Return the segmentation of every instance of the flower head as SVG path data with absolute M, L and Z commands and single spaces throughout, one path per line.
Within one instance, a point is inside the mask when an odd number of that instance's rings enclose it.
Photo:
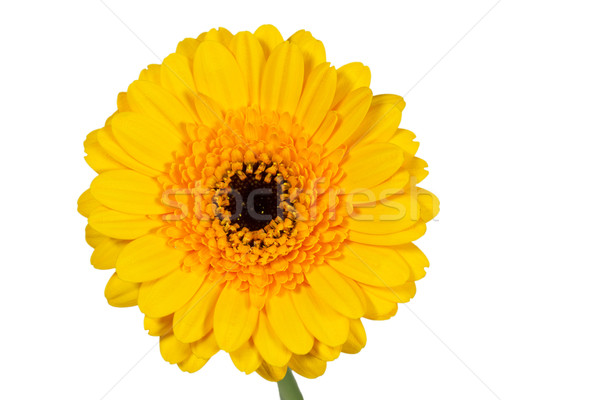
M 97 269 L 117 268 L 104 291 L 109 303 L 117 307 L 140 306 L 148 333 L 159 337 L 163 358 L 190 373 L 199 370 L 219 349 L 228 352 L 237 368 L 247 373 L 256 372 L 268 380 L 281 380 L 288 366 L 305 377 L 318 377 L 341 352 L 356 353 L 365 345 L 366 337 L 360 318 L 387 319 L 396 313 L 397 303 L 409 301 L 415 293 L 415 281 L 423 277 L 429 262 L 412 242 L 425 233 L 425 225 L 439 210 L 436 196 L 415 186 L 427 175 L 425 162 L 415 156 L 418 145 L 410 131 L 398 128 L 405 102 L 396 95 L 371 95 L 369 68 L 358 62 L 336 69 L 326 62 L 323 44 L 306 31 L 299 31 L 285 42 L 275 27 L 266 25 L 251 33 L 232 34 L 222 28 L 185 40 L 159 65 L 151 65 L 118 98 L 118 109 L 101 129 L 91 132 L 85 141 L 86 161 L 99 174 L 79 200 L 79 211 L 90 220 L 85 237 L 94 248 L 91 261 Z

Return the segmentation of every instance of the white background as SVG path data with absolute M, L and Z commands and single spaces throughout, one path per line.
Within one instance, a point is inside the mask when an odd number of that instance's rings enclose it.
M 1 46 L 0 53 L 2 223 L 0 301 L 2 309 L 0 397 L 7 399 L 43 398 L 96 399 L 277 399 L 276 385 L 239 372 L 222 352 L 197 374 L 182 373 L 162 360 L 155 339 L 145 334 L 139 310 L 109 308 L 102 293 L 110 272 L 94 270 L 89 264 L 90 249 L 83 240 L 85 220 L 75 212 L 77 198 L 95 174 L 84 164 L 82 142 L 88 132 L 101 126 L 116 107 L 116 93 L 125 90 L 141 69 L 173 52 L 179 40 L 222 25 L 233 32 L 256 29 L 262 23 L 276 24 L 286 37 L 305 27 L 325 43 L 330 61 L 336 66 L 359 60 L 371 66 L 373 92 L 407 95 L 402 127 L 415 131 L 421 143 L 419 154 L 429 162 L 431 174 L 422 185 L 440 196 L 442 211 L 418 244 L 428 255 L 432 265 L 426 278 L 418 283 L 417 297 L 388 322 L 367 322 L 368 345 L 359 355 L 343 355 L 331 364 L 321 379 L 298 379 L 306 399 L 598 399 L 600 367 L 598 204 L 600 77 L 598 1 L 530 1 L 502 0 L 490 11 L 496 1 L 251 1 L 242 2 L 194 1 L 89 1 L 3 2 L 0 13 Z

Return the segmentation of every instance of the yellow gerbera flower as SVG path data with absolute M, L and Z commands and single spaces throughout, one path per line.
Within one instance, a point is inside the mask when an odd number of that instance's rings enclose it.
M 426 224 L 439 210 L 436 196 L 415 186 L 427 175 L 426 162 L 414 156 L 418 147 L 412 132 L 398 128 L 405 103 L 399 95 L 371 95 L 369 68 L 357 62 L 336 69 L 326 62 L 324 46 L 307 31 L 298 31 L 285 42 L 277 29 L 267 24 L 253 33 L 243 32 L 234 35 L 222 28 L 182 41 L 161 65 L 151 65 L 117 99 L 118 111 L 109 118 L 104 127 L 90 133 L 85 142 L 86 162 L 99 174 L 79 199 L 79 210 L 89 221 L 85 237 L 94 250 L 90 262 L 98 269 L 116 268 L 105 289 L 109 304 L 119 307 L 137 306 L 145 315 L 145 327 L 150 335 L 159 336 L 161 355 L 187 372 L 198 371 L 219 349 L 228 352 L 237 368 L 246 373 L 256 372 L 270 381 L 282 380 L 288 367 L 307 378 L 319 377 L 340 352 L 356 353 L 365 345 L 366 337 L 360 318 L 387 319 L 397 312 L 397 303 L 409 301 L 415 295 L 415 281 L 423 277 L 429 261 L 412 242 L 424 234 Z

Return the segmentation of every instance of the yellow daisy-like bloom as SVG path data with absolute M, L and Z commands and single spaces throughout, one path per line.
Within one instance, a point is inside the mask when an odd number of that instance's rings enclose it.
M 387 319 L 397 312 L 397 303 L 409 301 L 415 295 L 415 281 L 423 277 L 429 261 L 412 242 L 424 234 L 426 224 L 439 210 L 436 196 L 415 186 L 427 175 L 425 162 L 415 156 L 418 147 L 412 132 L 398 128 L 405 102 L 397 95 L 371 95 L 369 68 L 357 62 L 336 69 L 326 62 L 324 46 L 307 31 L 299 31 L 285 41 L 277 29 L 267 24 L 253 34 L 245 31 L 234 35 L 222 28 L 204 33 L 196 39 L 186 39 L 159 65 L 150 65 L 117 101 L 118 111 L 108 119 L 104 127 L 90 133 L 85 141 L 86 161 L 99 174 L 79 200 L 79 212 L 88 218 L 87 241 L 94 249 L 90 262 L 98 269 L 116 268 L 104 291 L 110 305 L 121 307 L 137 306 L 146 315 L 144 324 L 150 335 L 159 336 L 161 355 L 187 372 L 198 371 L 219 349 L 228 352 L 237 368 L 246 373 L 256 372 L 273 382 L 282 379 L 288 367 L 307 378 L 323 375 L 327 364 L 342 352 L 355 353 L 365 346 L 366 336 L 360 318 Z

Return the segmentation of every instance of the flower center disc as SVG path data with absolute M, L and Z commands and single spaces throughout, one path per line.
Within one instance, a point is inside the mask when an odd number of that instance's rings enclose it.
M 252 164 L 248 164 L 244 172 L 239 171 L 230 178 L 229 188 L 227 191 L 227 200 L 229 204 L 223 207 L 229 213 L 231 224 L 238 224 L 241 229 L 246 228 L 251 231 L 256 231 L 262 229 L 278 216 L 283 217 L 283 211 L 280 207 L 281 197 L 283 193 L 283 178 L 278 175 L 275 179 L 269 174 L 263 177 L 263 173 L 253 174 L 254 171 L 259 172 L 262 166 L 257 163 Z M 270 165 L 265 169 L 268 169 L 274 165 Z M 223 215 L 218 216 L 223 219 Z
M 226 111 L 223 123 L 212 127 L 206 125 L 188 126 L 189 143 L 171 165 L 169 176 L 164 183 L 165 190 L 176 194 L 173 199 L 177 204 L 170 226 L 160 232 L 169 237 L 168 245 L 191 252 L 184 262 L 185 269 L 194 270 L 206 269 L 212 282 L 222 279 L 233 282 L 241 291 L 250 289 L 255 294 L 276 293 L 282 288 L 291 289 L 305 281 L 304 275 L 313 264 L 321 262 L 326 256 L 338 254 L 340 245 L 348 237 L 343 203 L 338 200 L 339 189 L 338 183 L 343 175 L 339 167 L 343 152 L 337 150 L 324 157 L 322 144 L 309 144 L 303 134 L 303 128 L 295 123 L 289 114 L 272 112 L 261 113 L 256 107 Z

